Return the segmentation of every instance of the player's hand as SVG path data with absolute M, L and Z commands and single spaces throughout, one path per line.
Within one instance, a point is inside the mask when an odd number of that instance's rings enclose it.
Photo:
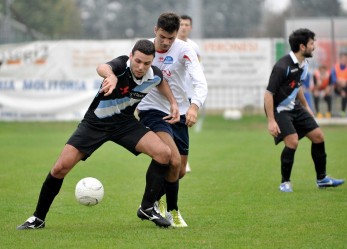
M 104 96 L 107 96 L 111 94 L 116 87 L 118 80 L 118 79 L 115 75 L 111 75 L 107 77 L 103 80 L 102 86 L 99 92 L 101 93 L 104 92 Z
M 179 122 L 180 120 L 179 107 L 178 109 L 177 103 L 175 103 L 171 105 L 170 111 L 170 115 L 164 117 L 163 119 L 166 120 L 167 123 L 173 124 Z
M 269 121 L 268 124 L 268 130 L 271 136 L 272 135 L 273 137 L 277 137 L 281 132 L 276 121 L 274 119 L 273 121 Z
M 188 127 L 192 127 L 197 121 L 198 112 L 199 108 L 197 105 L 193 104 L 191 104 L 186 114 L 186 123 L 185 123 Z

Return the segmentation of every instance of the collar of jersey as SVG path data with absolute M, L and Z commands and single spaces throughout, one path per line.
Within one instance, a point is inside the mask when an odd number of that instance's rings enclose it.
M 140 85 L 144 82 L 154 78 L 154 73 L 152 67 L 150 67 L 146 73 L 141 79 L 137 79 L 133 74 L 131 70 L 130 64 L 130 60 L 127 61 L 127 66 L 129 69 L 132 75 L 133 80 L 136 84 Z
M 304 67 L 307 61 L 306 58 L 300 65 L 299 62 L 293 51 L 289 51 L 291 52 L 289 54 L 295 64 L 299 64 L 299 67 L 302 68 Z

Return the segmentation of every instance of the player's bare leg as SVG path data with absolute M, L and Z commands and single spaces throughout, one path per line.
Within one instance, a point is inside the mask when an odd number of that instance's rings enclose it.
M 58 159 L 49 173 L 46 178 L 42 186 L 36 208 L 33 216 L 29 217 L 26 222 L 16 228 L 19 230 L 45 228 L 45 219 L 51 205 L 54 199 L 59 192 L 63 183 L 64 178 L 68 173 L 85 155 L 79 151 L 74 147 L 66 143 Z

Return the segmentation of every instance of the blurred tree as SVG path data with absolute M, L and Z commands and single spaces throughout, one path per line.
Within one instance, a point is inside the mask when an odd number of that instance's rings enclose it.
M 139 0 L 135 1 L 121 0 L 76 0 L 81 10 L 84 27 L 84 38 L 103 39 L 123 38 L 144 37 L 153 37 L 153 28 L 160 13 L 167 11 L 172 11 L 179 13 L 186 9 L 187 1 L 165 0 L 167 1 L 157 0 Z
M 265 0 L 219 0 L 214 2 L 209 0 L 196 0 L 201 2 L 202 10 L 197 7 L 192 0 L 139 0 L 135 1 L 121 0 L 30 0 L 23 1 L 16 0 L 0 0 L 0 16 L 5 13 L 7 3 L 11 4 L 11 18 L 24 24 L 31 39 L 40 39 L 37 34 L 42 33 L 52 39 L 117 39 L 143 37 L 153 37 L 153 28 L 159 15 L 163 12 L 172 11 L 178 14 L 185 14 L 199 16 L 201 33 L 202 38 L 232 38 L 255 37 L 284 37 L 284 23 L 286 18 L 322 16 L 335 16 L 346 15 L 341 6 L 341 0 L 292 0 L 287 9 L 280 13 L 274 13 L 267 11 L 264 7 Z
M 264 37 L 276 37 L 276 38 L 285 36 L 285 32 L 284 27 L 285 21 L 289 16 L 289 10 L 287 10 L 281 13 L 275 13 L 269 12 L 264 15 L 263 20 L 263 24 L 264 28 L 260 34 L 259 35 L 259 36 Z
M 300 17 L 298 18 L 311 17 L 325 17 L 342 16 L 346 16 L 346 11 L 342 8 L 340 0 L 322 0 L 318 1 L 314 0 L 291 0 L 291 4 L 284 11 L 280 13 L 273 13 L 268 11 L 264 8 L 263 23 L 263 29 L 260 36 L 267 37 L 284 37 L 285 34 L 284 25 L 286 19 L 291 18 Z
M 75 38 L 79 38 L 81 34 L 82 29 L 79 9 L 77 7 L 74 1 L 68 0 L 61 0 L 57 1 L 53 0 L 38 1 L 32 0 L 27 0 L 25 1 L 14 1 L 11 5 L 12 18 L 24 24 L 27 28 L 29 33 L 33 29 L 44 34 L 52 39 Z
M 188 8 L 188 0 L 183 1 L 169 0 L 164 1 L 160 0 L 140 0 L 136 1 L 120 0 L 116 1 L 112 0 L 76 0 L 81 8 L 85 29 L 85 35 L 89 38 L 105 39 L 116 38 L 153 37 L 153 28 L 159 15 L 163 12 L 172 11 L 178 14 L 187 14 L 191 15 Z M 233 37 L 246 37 L 254 33 L 258 28 L 262 15 L 262 4 L 265 0 L 219 0 L 217 4 L 208 0 L 201 0 L 203 8 L 200 13 L 202 17 L 203 25 L 203 37 L 207 38 L 220 37 L 218 38 Z
M 318 0 L 320 1 L 314 0 L 291 0 L 291 15 L 294 16 L 315 17 L 339 16 L 342 12 L 342 10 L 341 5 L 339 0 Z
M 237 0 L 220 0 L 218 2 L 212 2 L 208 0 L 204 0 L 203 18 L 204 24 L 204 38 L 211 38 L 215 37 L 222 38 L 234 38 L 247 37 L 257 32 L 260 22 L 261 24 L 263 6 L 264 0 L 245 0 L 241 1 Z

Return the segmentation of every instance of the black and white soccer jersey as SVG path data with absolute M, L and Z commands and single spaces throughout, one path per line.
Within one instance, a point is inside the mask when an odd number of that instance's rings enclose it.
M 153 65 L 142 78 L 138 80 L 132 74 L 130 66 L 129 56 L 120 56 L 107 63 L 107 64 L 111 66 L 113 72 L 118 79 L 116 87 L 110 96 L 104 96 L 104 93 L 98 93 L 91 104 L 84 118 L 93 123 L 98 123 L 99 119 L 102 123 L 126 120 L 129 115 L 133 116 L 135 110 L 140 101 L 148 94 L 150 90 L 161 83 L 163 78 L 162 71 Z
M 288 53 L 290 54 L 284 56 L 275 64 L 271 73 L 267 90 L 273 94 L 274 106 L 278 112 L 285 110 L 292 110 L 297 102 L 296 97 L 299 91 L 299 89 L 302 83 L 307 76 L 308 70 L 308 63 L 306 59 L 300 66 L 298 61 L 293 52 Z

